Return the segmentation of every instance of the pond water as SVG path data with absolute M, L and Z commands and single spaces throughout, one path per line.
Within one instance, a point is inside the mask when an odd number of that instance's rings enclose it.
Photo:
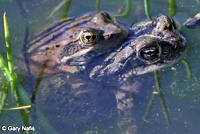
M 161 84 L 168 111 L 170 117 L 171 125 L 167 125 L 160 101 L 157 95 L 146 122 L 143 118 L 148 103 L 151 97 L 155 84 L 154 74 L 150 73 L 140 76 L 142 87 L 134 95 L 134 103 L 133 114 L 137 128 L 137 134 L 187 134 L 194 134 L 199 132 L 200 114 L 199 116 L 200 106 L 200 93 L 199 89 L 200 81 L 200 70 L 198 69 L 200 58 L 198 55 L 200 38 L 200 26 L 193 30 L 181 27 L 182 32 L 187 36 L 188 44 L 188 49 L 182 59 L 188 62 L 191 69 L 192 76 L 189 80 L 186 68 L 181 60 L 170 66 L 160 70 L 161 78 Z M 121 134 L 118 125 L 118 117 L 116 99 L 111 89 L 102 85 L 98 86 L 93 83 L 88 82 L 88 85 L 81 88 L 75 91 L 69 91 L 64 89 L 69 89 L 69 85 L 62 82 L 64 78 L 62 74 L 52 75 L 42 80 L 39 89 L 45 89 L 45 92 L 39 91 L 46 95 L 38 95 L 32 111 L 30 125 L 36 129 L 30 133 L 56 133 L 79 134 Z M 3 16 L 3 12 L 7 12 L 14 58 L 14 62 L 20 73 L 25 76 L 25 81 L 22 85 L 31 96 L 35 79 L 30 77 L 25 71 L 24 58 L 22 50 L 24 45 L 25 30 L 28 26 L 30 38 L 39 32 L 52 24 L 57 20 L 60 20 L 65 6 L 60 4 L 64 1 L 48 0 L 20 0 L 16 1 L 10 0 L 1 0 L 0 5 L 0 15 Z M 200 0 L 189 1 L 187 0 L 176 0 L 177 8 L 177 12 L 173 18 L 181 24 L 188 18 L 193 16 L 199 12 L 200 4 Z M 126 18 L 116 17 L 116 20 L 124 24 L 129 27 L 133 23 L 148 19 L 146 18 L 144 6 L 144 1 L 136 0 L 131 2 L 131 12 Z M 96 11 L 96 0 L 72 0 L 68 15 L 70 17 L 77 16 Z M 19 111 L 4 111 L 0 120 L 0 127 L 5 126 L 21 127 L 23 124 Z M 119 14 L 119 9 L 125 10 L 126 4 L 125 0 L 100 0 L 100 10 L 109 12 L 113 15 Z M 160 14 L 169 14 L 169 1 L 165 0 L 155 0 L 150 2 L 150 7 L 153 18 Z M 4 47 L 3 21 L 1 18 L 0 23 L 0 40 L 1 48 L 0 53 L 6 58 L 6 47 Z M 16 107 L 17 105 L 13 98 L 9 95 L 6 107 Z M 83 78 L 75 79 L 72 73 L 71 79 L 71 83 L 84 82 Z M 55 80 L 63 85 L 52 83 Z M 57 86 L 62 89 L 61 92 L 56 89 Z M 52 95 L 51 92 L 56 92 L 56 96 Z M 82 93 L 87 91 L 87 95 Z M 62 103 L 55 103 L 57 101 Z

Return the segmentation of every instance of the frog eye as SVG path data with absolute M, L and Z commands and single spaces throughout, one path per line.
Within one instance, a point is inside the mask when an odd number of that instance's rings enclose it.
M 156 45 L 152 44 L 153 45 L 150 45 L 143 47 L 139 50 L 137 54 L 140 59 L 148 62 L 154 62 L 158 60 L 160 58 L 161 54 L 161 50 L 160 45 L 159 47 L 156 43 Z
M 82 31 L 80 34 L 80 40 L 83 45 L 94 45 L 95 41 L 96 43 L 98 39 L 98 36 L 96 32 L 89 30 L 84 30 L 86 31 Z

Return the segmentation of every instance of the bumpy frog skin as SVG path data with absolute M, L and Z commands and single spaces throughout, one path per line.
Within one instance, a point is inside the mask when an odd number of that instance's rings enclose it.
M 180 34 L 176 25 L 174 21 L 168 17 L 164 15 L 160 15 L 152 21 L 148 21 L 140 23 L 132 28 L 135 35 L 132 39 L 126 42 L 120 47 L 112 52 L 108 54 L 104 55 L 104 58 L 95 59 L 96 63 L 91 64 L 87 71 L 90 78 L 100 82 L 106 84 L 114 89 L 115 96 L 117 101 L 117 106 L 119 114 L 119 124 L 118 124 L 121 129 L 125 128 L 124 133 L 132 134 L 137 130 L 136 125 L 132 109 L 133 109 L 133 98 L 131 98 L 129 94 L 133 91 L 138 90 L 137 78 L 132 80 L 137 83 L 132 87 L 135 88 L 131 91 L 126 87 L 129 87 L 126 79 L 133 75 L 134 76 L 139 75 L 153 71 L 169 65 L 173 63 L 179 59 L 183 54 L 187 46 L 187 43 L 184 37 Z
M 132 28 L 132 29 L 136 36 L 135 36 L 130 40 L 126 42 L 119 48 L 110 54 L 106 55 L 104 61 L 100 61 L 103 63 L 97 63 L 93 69 L 90 73 L 90 77 L 96 79 L 96 78 L 107 77 L 117 72 L 120 72 L 130 64 L 131 66 L 130 71 L 137 75 L 138 75 L 154 71 L 161 68 L 169 65 L 173 63 L 179 59 L 183 54 L 187 46 L 186 38 L 180 34 L 174 21 L 168 17 L 164 15 L 160 15 L 153 21 L 148 21 L 140 23 Z M 139 35 L 138 37 L 138 33 L 140 33 Z
M 37 74 L 38 70 L 40 70 L 42 65 L 48 59 L 48 63 L 45 73 L 53 73 L 57 71 L 61 70 L 73 72 L 77 69 L 69 69 L 69 66 L 83 65 L 89 61 L 92 57 L 97 56 L 121 45 L 124 40 L 128 38 L 128 31 L 122 26 L 116 23 L 114 19 L 110 15 L 105 12 L 99 12 L 101 13 L 88 14 L 78 18 L 71 19 L 64 23 L 61 22 L 38 35 L 34 40 L 30 42 L 29 46 L 31 46 L 28 51 L 28 55 L 31 69 L 33 74 Z
M 107 93 L 102 94 L 102 91 L 108 88 L 113 90 L 118 111 L 118 125 L 123 134 L 132 134 L 136 132 L 137 128 L 135 120 L 135 116 L 133 113 L 133 99 L 130 94 L 133 94 L 133 91 L 140 87 L 137 83 L 137 79 L 133 79 L 134 83 L 133 90 L 128 88 L 129 86 L 127 82 L 129 76 L 142 74 L 156 70 L 166 66 L 178 60 L 183 54 L 187 46 L 185 38 L 180 34 L 177 26 L 173 20 L 164 15 L 160 15 L 152 21 L 146 21 L 138 24 L 131 28 L 134 34 L 129 40 L 121 44 L 106 47 L 110 51 L 106 51 L 97 56 L 90 56 L 89 60 L 80 66 L 76 66 L 80 73 L 81 74 L 72 73 L 60 74 L 47 77 L 47 84 L 43 83 L 41 92 L 42 97 L 38 97 L 39 104 L 51 101 L 56 101 L 53 105 L 57 106 L 57 105 L 61 106 L 62 113 L 59 111 L 55 111 L 55 113 L 59 112 L 59 117 L 60 117 L 67 121 L 73 117 L 74 121 L 72 125 L 74 125 L 76 120 L 79 124 L 86 117 L 92 116 L 94 114 L 98 114 L 98 110 L 94 108 L 99 108 L 99 104 L 104 103 L 104 97 L 109 100 L 109 96 L 105 97 Z M 58 55 L 56 64 L 66 60 L 71 64 L 75 64 L 80 61 L 78 58 L 82 59 L 87 59 L 87 54 L 92 55 L 90 52 L 94 53 L 98 52 L 99 44 L 95 44 L 90 50 L 84 49 L 82 54 L 78 54 L 73 57 L 73 55 L 68 59 L 59 57 L 70 56 L 66 54 Z M 114 35 L 118 35 L 117 33 L 121 36 L 115 36 L 110 40 L 119 43 L 119 37 L 126 37 L 127 33 L 123 30 L 122 26 L 117 25 L 119 32 L 109 31 L 115 33 Z M 32 53 L 36 56 L 43 50 L 42 56 L 47 53 L 45 48 L 50 46 L 38 45 L 33 47 L 37 54 Z M 67 45 L 60 46 L 55 53 L 54 60 L 58 52 L 64 50 L 59 48 L 61 48 Z M 104 46 L 99 51 L 104 50 L 105 44 L 109 40 L 103 40 L 102 45 Z M 76 38 L 75 42 L 82 42 Z M 92 26 L 93 22 L 87 22 Z M 85 115 L 80 116 L 80 113 L 84 113 Z M 108 25 L 117 26 L 112 23 Z M 93 16 L 100 15 L 102 13 L 93 15 Z M 97 96 L 102 95 L 103 99 Z M 88 99 L 85 99 L 79 96 L 83 96 Z M 103 21 L 104 25 L 108 24 Z M 104 33 L 106 33 L 106 29 L 104 29 Z M 92 38 L 100 38 L 95 36 Z M 98 101 L 97 105 L 94 101 Z M 68 113 L 65 109 L 69 109 Z M 64 96 L 61 95 L 64 91 Z M 95 18 L 90 20 L 96 20 Z M 95 28 L 94 26 L 89 28 Z M 47 109 L 51 107 L 47 106 Z M 96 100 L 100 99 L 100 101 Z

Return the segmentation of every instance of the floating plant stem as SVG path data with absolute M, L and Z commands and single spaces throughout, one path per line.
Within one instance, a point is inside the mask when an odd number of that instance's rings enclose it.
M 1 116 L 2 112 L 6 104 L 8 93 L 9 87 L 9 83 L 7 83 L 9 82 L 5 83 L 0 91 L 0 118 Z
M 192 77 L 191 69 L 189 63 L 185 60 L 181 60 L 182 62 L 185 66 L 187 73 L 188 78 L 191 79 Z
M 6 44 L 7 52 L 8 66 L 11 76 L 15 75 L 14 74 L 14 70 L 13 59 L 12 54 L 11 43 L 9 34 L 9 30 L 8 26 L 7 17 L 6 13 L 4 13 L 4 28 L 5 36 Z
M 100 11 L 100 7 L 99 9 L 100 5 L 100 0 L 96 0 L 96 11 L 99 12 Z
M 155 71 L 154 74 L 155 76 L 156 86 L 153 92 L 150 100 L 146 109 L 145 114 L 143 117 L 143 120 L 147 121 L 146 120 L 147 118 L 151 109 L 153 103 L 155 99 L 155 97 L 158 93 L 161 101 L 161 103 L 163 110 L 166 120 L 166 121 L 169 127 L 170 125 L 170 120 L 166 105 L 162 91 L 160 83 L 160 75 L 158 71 Z
M 131 0 L 126 0 L 126 9 L 124 13 L 123 14 L 115 15 L 117 17 L 126 17 L 130 14 L 131 10 Z
M 63 0 L 59 5 L 54 8 L 54 10 L 50 13 L 49 17 L 51 17 L 63 6 L 66 2 L 66 0 Z M 65 10 L 64 9 L 64 11 L 65 11 Z M 63 13 L 64 13 L 64 12 L 63 11 Z
M 151 98 L 148 103 L 147 107 L 145 111 L 145 113 L 143 117 L 143 120 L 146 121 L 147 121 L 147 118 L 151 110 L 153 102 L 154 102 L 156 95 L 156 90 L 158 89 L 154 88 L 154 90 L 152 94 Z
M 161 103 L 165 117 L 167 122 L 168 126 L 170 126 L 170 121 L 169 114 L 168 113 L 166 104 L 164 98 L 160 83 L 160 75 L 158 71 L 156 71 L 154 72 L 155 76 L 156 84 L 156 88 L 157 90 L 156 91 L 158 92 L 161 102 Z
M 9 82 L 10 76 L 11 78 L 8 67 L 4 59 L 0 53 L 0 68 L 1 68 L 4 75 Z
M 169 17 L 173 17 L 176 13 L 177 11 L 176 0 L 169 0 Z
M 146 15 L 151 22 L 152 19 L 150 11 L 150 4 L 149 0 L 144 0 L 144 6 Z
M 31 105 L 34 103 L 38 90 L 42 79 L 45 72 L 45 70 L 47 67 L 48 62 L 51 56 L 52 52 L 54 49 L 54 47 L 51 47 L 46 56 L 46 58 L 47 60 L 43 63 L 42 68 L 40 71 L 39 75 L 36 81 L 33 94 L 31 98 Z M 29 118 L 30 114 L 32 108 L 31 106 L 28 110 L 28 116 Z
M 68 13 L 72 0 L 66 0 L 66 2 L 64 10 L 62 15 L 62 19 L 63 19 L 68 17 Z
M 30 108 L 32 106 L 30 105 L 26 105 L 28 106 L 15 107 L 10 108 L 6 108 L 3 110 L 14 110 L 23 109 Z
M 9 32 L 8 23 L 6 14 L 5 12 L 3 16 L 4 24 L 5 37 L 6 43 L 7 51 L 8 67 L 7 65 L 5 61 L 4 61 L 2 56 L 0 56 L 1 62 L 2 64 L 0 65 L 2 68 L 3 72 L 7 79 L 10 83 L 11 89 L 12 92 L 15 97 L 16 100 L 19 107 L 23 106 L 23 104 L 21 100 L 20 93 L 19 95 L 18 87 L 19 83 L 17 78 L 14 72 L 14 68 L 12 54 L 11 44 Z M 22 117 L 23 122 L 25 126 L 28 126 L 28 120 L 26 112 L 24 109 L 20 109 L 20 113 Z M 27 133 L 30 133 L 28 130 Z

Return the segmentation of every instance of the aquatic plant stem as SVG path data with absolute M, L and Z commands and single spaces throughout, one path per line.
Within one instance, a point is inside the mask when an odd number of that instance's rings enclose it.
M 147 107 L 145 111 L 145 113 L 143 117 L 143 120 L 146 121 L 147 121 L 147 118 L 151 110 L 153 102 L 154 102 L 156 95 L 156 88 L 154 88 L 154 90 L 152 94 L 151 98 L 148 103 Z
M 0 53 L 0 68 L 1 68 L 4 75 L 9 82 L 10 76 L 11 78 L 8 67 L 4 59 Z
M 62 15 L 62 19 L 63 19 L 68 17 L 68 13 L 72 0 L 66 0 L 66 2 L 64 10 Z
M 176 0 L 169 0 L 169 17 L 173 17 L 176 13 L 177 11 Z
M 182 62 L 185 66 L 187 72 L 187 76 L 190 80 L 192 77 L 192 73 L 189 63 L 185 60 L 181 60 Z
M 161 102 L 161 103 L 165 117 L 168 125 L 169 127 L 171 123 L 170 122 L 169 114 L 168 113 L 166 104 L 164 98 L 160 83 L 160 76 L 159 71 L 154 71 L 156 83 L 156 87 L 155 87 L 157 92 L 158 92 Z
M 149 0 L 144 0 L 144 6 L 146 15 L 151 22 L 152 19 L 150 11 L 150 5 Z
M 4 17 L 3 21 L 4 19 L 4 27 L 5 37 L 6 43 L 7 53 L 8 65 L 9 71 L 11 75 L 11 80 L 13 75 L 14 75 L 14 71 L 13 58 L 12 54 L 11 43 L 9 33 L 8 23 L 7 18 L 7 16 L 5 12 L 3 17 Z
M 7 73 L 5 75 L 8 81 L 10 82 L 11 90 L 17 101 L 18 106 L 23 106 L 23 104 L 21 100 L 21 98 L 19 93 L 18 88 L 19 83 L 17 78 L 14 72 L 13 58 L 12 55 L 11 43 L 10 38 L 8 25 L 7 16 L 5 12 L 3 16 L 4 24 L 5 38 L 7 51 L 8 67 L 7 66 L 5 62 L 6 61 L 0 61 L 2 62 L 2 66 L 4 66 L 5 71 L 3 72 Z M 26 112 L 24 109 L 20 109 L 20 113 L 22 117 L 22 120 L 25 126 L 28 126 L 28 120 Z M 28 130 L 27 133 L 30 133 Z M 3 58 L 2 56 L 1 58 Z
M 154 71 L 155 78 L 156 84 L 156 85 L 153 92 L 150 100 L 146 109 L 145 114 L 143 117 L 143 120 L 146 121 L 148 120 L 146 120 L 152 107 L 152 105 L 154 101 L 157 94 L 159 94 L 159 95 L 161 102 L 162 108 L 164 113 L 165 119 L 166 117 L 166 121 L 169 127 L 171 123 L 170 122 L 169 114 L 168 113 L 166 104 L 164 98 L 163 93 L 161 87 L 160 80 L 160 76 L 159 71 Z
M 42 70 L 41 68 L 39 75 L 37 79 L 34 87 L 34 91 L 32 97 L 31 96 L 31 101 L 30 105 L 32 105 L 34 103 L 38 90 L 42 79 L 45 72 L 46 67 L 47 69 L 48 62 L 50 58 L 52 55 L 51 56 L 53 49 L 54 51 L 54 47 L 51 47 L 46 56 L 46 59 L 42 66 Z M 31 107 L 29 108 L 28 109 L 27 115 L 29 118 L 30 114 L 32 107 Z
M 100 12 L 100 7 L 99 9 L 100 4 L 100 0 L 96 0 L 96 11 L 99 12 Z
M 126 10 L 123 14 L 115 15 L 115 17 L 126 17 L 130 14 L 131 8 L 131 0 L 126 0 Z
M 0 117 L 1 119 L 2 112 L 6 104 L 7 100 L 8 93 L 9 89 L 9 82 L 8 82 L 3 85 L 1 90 L 0 91 Z
M 12 52 L 11 43 L 9 33 L 9 31 L 7 17 L 6 13 L 5 12 L 3 16 L 4 24 L 4 30 L 6 43 L 7 53 L 8 66 L 9 72 L 10 75 L 9 80 L 11 83 L 11 88 L 12 86 L 11 91 L 14 96 L 14 90 L 16 90 L 16 83 L 14 71 L 13 59 Z

